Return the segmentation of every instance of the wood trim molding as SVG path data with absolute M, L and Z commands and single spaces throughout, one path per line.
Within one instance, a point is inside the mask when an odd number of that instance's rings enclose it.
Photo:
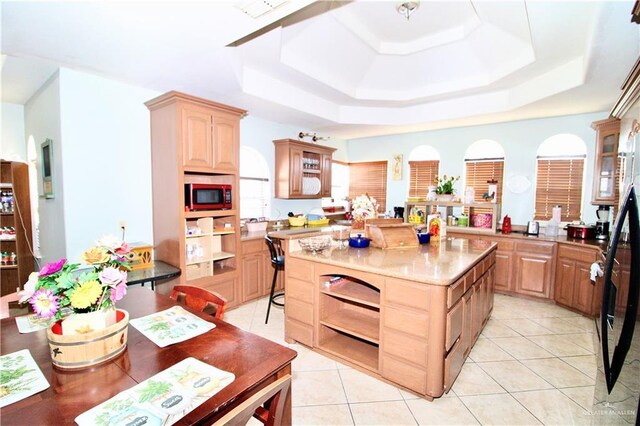
M 636 61 L 632 69 L 626 78 L 621 88 L 622 89 L 622 93 L 615 103 L 610 113 L 611 117 L 621 118 L 640 97 L 640 56 Z

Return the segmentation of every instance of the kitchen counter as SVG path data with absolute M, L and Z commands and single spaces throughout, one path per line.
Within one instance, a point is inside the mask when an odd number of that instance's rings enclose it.
M 553 237 L 542 235 L 528 235 L 522 232 L 517 231 L 513 231 L 509 234 L 503 234 L 500 232 L 492 233 L 478 234 L 477 237 L 482 238 L 499 238 L 525 240 L 542 241 L 561 243 L 583 247 L 587 246 L 606 251 L 609 240 L 583 239 L 570 238 L 565 235 L 561 235 Z M 474 238 L 467 233 L 456 233 L 456 229 L 453 227 L 447 227 L 447 234 L 454 234 L 458 237 L 461 237 Z
M 415 248 L 391 249 L 385 250 L 373 247 L 363 248 L 354 248 L 348 247 L 341 249 L 335 245 L 323 252 L 315 254 L 300 250 L 289 252 L 288 256 L 324 264 L 338 266 L 395 278 L 434 285 L 451 285 L 471 267 L 496 247 L 496 243 L 488 241 L 460 238 L 448 238 L 442 241 L 433 241 Z
M 277 239 L 286 240 L 301 238 L 317 235 L 324 233 L 328 233 L 332 230 L 330 226 L 323 227 L 285 227 L 278 229 L 269 229 L 265 231 L 251 232 L 243 231 L 241 234 L 241 239 L 242 241 L 258 239 L 263 239 L 268 235 L 273 238 Z

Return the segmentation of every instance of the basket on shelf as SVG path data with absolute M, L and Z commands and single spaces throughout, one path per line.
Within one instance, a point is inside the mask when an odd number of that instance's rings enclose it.
M 493 215 L 489 213 L 480 213 L 478 214 L 471 214 L 471 220 L 472 226 L 478 228 L 492 228 L 492 223 Z

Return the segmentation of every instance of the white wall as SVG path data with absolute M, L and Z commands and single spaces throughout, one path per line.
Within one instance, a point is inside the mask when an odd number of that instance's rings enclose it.
M 40 252 L 45 263 L 54 261 L 67 255 L 66 246 L 66 227 L 64 203 L 65 192 L 63 187 L 62 148 L 60 121 L 60 89 L 59 74 L 55 73 L 31 98 L 24 107 L 24 125 L 26 138 L 33 137 L 35 141 L 38 158 L 37 170 L 38 194 L 38 208 L 40 219 Z M 51 139 L 53 148 L 53 168 L 52 172 L 54 199 L 46 199 L 42 196 L 43 192 L 42 186 L 40 145 L 47 139 Z
M 69 225 L 66 233 L 67 255 L 71 261 L 79 261 L 82 252 L 92 246 L 96 239 L 106 234 L 121 235 L 118 221 L 127 221 L 125 238 L 129 242 L 153 243 L 151 175 L 150 130 L 150 116 L 145 102 L 159 95 L 157 92 L 69 69 L 60 69 L 60 90 L 63 180 L 65 221 Z
M 525 175 L 532 184 L 528 191 L 520 194 L 513 193 L 505 188 L 503 194 L 502 217 L 508 213 L 514 224 L 524 224 L 531 219 L 534 207 L 536 158 L 537 147 L 546 139 L 560 133 L 571 133 L 581 138 L 587 146 L 587 155 L 585 171 L 586 176 L 583 194 L 583 220 L 589 224 L 596 221 L 595 207 L 590 204 L 594 160 L 595 140 L 595 132 L 590 126 L 592 121 L 607 118 L 608 114 L 604 112 L 532 120 L 413 133 L 352 140 L 348 141 L 348 158 L 352 161 L 365 161 L 388 160 L 390 165 L 394 154 L 403 154 L 403 181 L 392 181 L 389 173 L 387 203 L 388 207 L 404 205 L 408 193 L 409 179 L 408 155 L 418 145 L 431 145 L 440 153 L 440 174 L 457 175 L 463 176 L 464 168 L 463 160 L 466 149 L 474 142 L 481 139 L 491 139 L 500 143 L 505 151 L 505 181 L 517 174 Z M 456 188 L 459 193 L 463 192 L 462 182 L 458 182 Z
M 7 160 L 27 162 L 27 154 L 25 138 L 24 106 L 22 105 L 7 103 L 0 104 L 1 128 L 0 158 Z
M 291 138 L 297 140 L 297 135 L 301 130 L 300 128 L 280 124 L 254 117 L 250 115 L 241 120 L 240 141 L 241 146 L 251 147 L 261 153 L 265 159 L 270 171 L 271 192 L 273 197 L 275 177 L 274 173 L 275 163 L 275 148 L 272 140 Z M 307 213 L 312 209 L 321 206 L 321 199 L 305 200 L 272 199 L 270 219 L 284 219 L 290 211 L 296 213 Z M 347 145 L 345 141 L 330 139 L 319 143 L 326 146 L 330 146 L 339 149 L 334 152 L 333 158 L 346 162 Z

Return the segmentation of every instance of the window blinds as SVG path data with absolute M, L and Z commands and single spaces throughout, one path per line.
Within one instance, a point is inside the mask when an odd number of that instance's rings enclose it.
M 387 161 L 377 161 L 375 162 L 369 162 L 349 163 L 349 197 L 352 199 L 360 195 L 367 194 L 371 197 L 375 198 L 379 206 L 379 213 L 386 212 L 387 169 Z
M 435 185 L 435 178 L 438 174 L 439 168 L 439 160 L 431 160 L 429 161 L 409 161 L 410 171 L 410 178 L 409 197 L 427 197 L 428 186 L 432 186 Z
M 461 190 L 463 194 L 466 187 L 474 187 L 474 202 L 484 202 L 483 195 L 488 192 L 488 185 L 487 181 L 493 180 L 497 181 L 497 204 L 502 202 L 503 175 L 504 163 L 504 159 L 493 159 L 491 160 L 466 160 L 465 175 L 465 185 Z M 482 209 L 475 208 L 473 213 L 492 213 L 492 208 Z
M 562 221 L 568 221 L 581 220 L 581 206 L 584 165 L 584 158 L 573 158 L 551 159 L 537 158 L 537 171 L 534 220 L 549 220 L 552 215 L 552 208 L 556 205 L 562 206 Z

